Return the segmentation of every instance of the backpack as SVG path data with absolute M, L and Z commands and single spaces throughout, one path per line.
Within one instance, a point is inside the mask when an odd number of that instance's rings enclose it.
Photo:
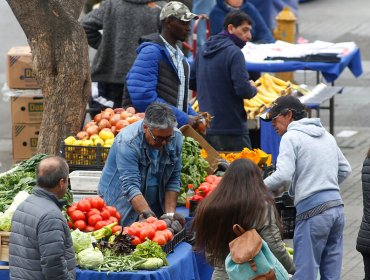
M 246 232 L 240 225 L 234 225 L 233 230 L 238 237 L 229 243 L 230 252 L 225 261 L 225 265 L 226 271 L 230 280 L 288 280 L 289 277 L 288 273 L 283 266 L 273 254 L 264 240 L 260 236 L 254 228 Z

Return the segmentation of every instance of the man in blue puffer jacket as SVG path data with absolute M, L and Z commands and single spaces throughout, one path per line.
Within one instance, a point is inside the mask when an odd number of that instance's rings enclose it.
M 188 95 L 189 65 L 181 50 L 177 45 L 178 41 L 185 41 L 190 31 L 190 21 L 197 18 L 183 3 L 172 1 L 164 6 L 161 12 L 160 17 L 162 28 L 161 34 L 151 34 L 140 39 L 141 44 L 137 50 L 138 55 L 126 78 L 127 87 L 127 91 L 124 95 L 124 108 L 129 95 L 133 106 L 140 112 L 144 112 L 149 105 L 154 102 L 160 102 L 169 104 L 173 110 L 179 126 L 180 127 L 186 124 L 195 125 L 196 119 L 196 113 L 188 103 Z

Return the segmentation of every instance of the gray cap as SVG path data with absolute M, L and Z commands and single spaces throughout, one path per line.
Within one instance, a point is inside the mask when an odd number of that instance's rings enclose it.
M 162 8 L 160 15 L 160 19 L 161 21 L 168 18 L 168 17 L 172 16 L 182 21 L 189 21 L 193 19 L 197 19 L 199 17 L 195 14 L 190 12 L 190 11 L 186 5 L 180 2 L 174 1 L 172 1 L 168 3 Z

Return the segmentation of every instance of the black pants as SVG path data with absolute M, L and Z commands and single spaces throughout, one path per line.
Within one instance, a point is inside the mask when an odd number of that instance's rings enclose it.
M 370 280 L 370 254 L 367 254 L 361 253 L 363 257 L 364 267 L 365 276 L 364 280 Z
M 114 102 L 113 103 L 113 107 L 111 108 L 117 108 L 122 107 L 122 100 L 124 84 L 114 84 L 110 83 L 98 82 L 98 97 L 100 97 L 106 100 Z M 106 104 L 98 103 L 99 99 L 94 99 L 90 97 L 89 102 L 89 107 L 92 109 L 90 114 L 92 118 L 101 111 L 110 106 L 106 106 Z
M 248 134 L 240 135 L 210 135 L 206 134 L 206 139 L 215 150 L 220 151 L 241 151 L 246 147 L 250 149 L 252 148 L 251 142 Z

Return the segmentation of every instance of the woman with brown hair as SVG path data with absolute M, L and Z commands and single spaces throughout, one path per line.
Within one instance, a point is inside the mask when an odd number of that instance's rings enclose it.
M 370 238 L 369 240 L 370 232 L 370 149 L 369 149 L 366 157 L 363 163 L 362 174 L 362 181 L 363 203 L 363 216 L 360 228 L 357 239 L 356 249 L 362 254 L 363 258 L 365 276 L 364 280 L 370 280 Z
M 276 222 L 278 216 L 273 197 L 269 194 L 268 190 L 264 184 L 259 167 L 251 161 L 246 159 L 240 159 L 233 162 L 228 168 L 216 189 L 200 203 L 197 208 L 192 227 L 196 234 L 194 249 L 198 251 L 205 251 L 207 260 L 215 269 L 211 280 L 222 279 L 228 279 L 225 269 L 224 261 L 229 252 L 229 242 L 236 238 L 232 228 L 234 224 L 239 224 L 246 230 L 255 228 L 268 245 L 270 249 L 290 274 L 295 272 L 293 261 L 287 252 L 282 241 L 280 229 Z

